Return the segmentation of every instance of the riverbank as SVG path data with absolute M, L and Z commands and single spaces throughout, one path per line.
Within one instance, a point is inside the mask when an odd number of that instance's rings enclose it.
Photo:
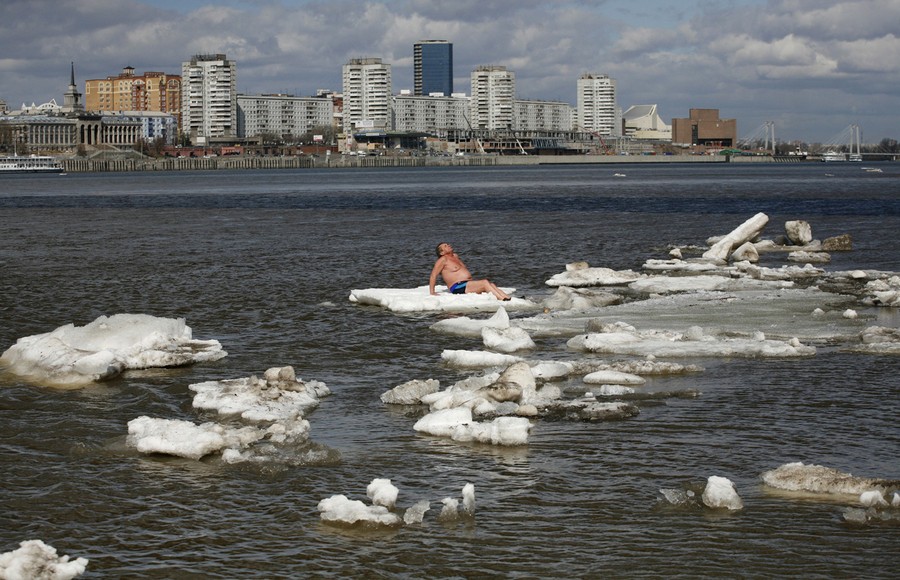
M 293 156 L 289 157 L 231 156 L 197 158 L 95 159 L 63 159 L 62 164 L 66 172 L 196 171 L 201 170 L 333 168 L 421 167 L 476 166 L 556 165 L 569 164 L 629 164 L 690 163 L 762 163 L 766 162 L 799 163 L 805 161 L 797 157 L 748 156 L 668 155 L 619 155 L 611 156 L 589 155 L 567 156 L 536 156 L 530 155 L 516 156 L 478 155 L 459 157 L 427 156 L 415 157 L 330 155 L 326 156 Z

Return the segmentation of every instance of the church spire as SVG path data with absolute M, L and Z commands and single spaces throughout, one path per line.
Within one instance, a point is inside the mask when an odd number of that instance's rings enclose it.
M 71 69 L 70 82 L 68 89 L 64 95 L 64 102 L 62 110 L 67 113 L 83 111 L 83 105 L 81 102 L 81 93 L 78 92 L 75 82 L 74 67 L 74 62 L 71 62 Z

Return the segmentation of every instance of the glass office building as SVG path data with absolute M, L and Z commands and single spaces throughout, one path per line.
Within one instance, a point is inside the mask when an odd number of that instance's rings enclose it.
M 424 40 L 414 44 L 414 95 L 426 95 L 434 93 L 441 93 L 446 96 L 450 96 L 453 92 L 453 67 L 452 44 L 444 40 Z

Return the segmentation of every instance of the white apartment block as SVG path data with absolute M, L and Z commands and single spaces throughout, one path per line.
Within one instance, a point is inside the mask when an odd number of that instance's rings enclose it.
M 393 126 L 395 130 L 405 132 L 416 132 L 434 134 L 439 134 L 448 129 L 467 129 L 470 100 L 465 94 L 455 93 L 450 96 L 419 96 L 411 94 L 407 91 L 402 91 L 400 95 L 393 97 Z
M 528 100 L 515 100 L 514 105 L 514 113 L 515 117 L 514 128 L 519 131 L 572 131 L 575 121 L 575 110 L 570 104 L 558 101 Z
M 484 65 L 476 68 L 471 74 L 471 116 L 470 120 L 472 129 L 502 130 L 513 129 L 515 124 L 514 111 L 515 89 L 515 74 L 504 66 L 490 65 Z
M 182 131 L 190 136 L 191 143 L 205 145 L 211 140 L 235 138 L 237 125 L 236 86 L 236 64 L 226 58 L 224 54 L 195 55 L 189 62 L 182 63 Z
M 273 135 L 283 138 L 299 137 L 317 127 L 334 126 L 334 107 L 331 95 L 319 97 L 297 97 L 289 95 L 273 94 L 271 95 L 237 95 L 237 128 L 238 136 L 244 138 L 252 138 L 262 135 Z
M 383 63 L 381 58 L 360 58 L 351 60 L 343 66 L 342 76 L 343 92 L 343 129 L 346 134 L 358 129 L 379 129 L 386 130 L 390 128 L 392 91 L 391 65 Z
M 577 80 L 577 122 L 579 130 L 595 133 L 605 136 L 619 136 L 621 132 L 621 116 L 616 100 L 616 81 L 605 75 L 586 73 Z

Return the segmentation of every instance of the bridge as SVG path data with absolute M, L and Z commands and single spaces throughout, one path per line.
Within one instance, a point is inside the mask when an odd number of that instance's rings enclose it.
M 896 152 L 890 151 L 870 151 L 876 146 L 872 145 L 866 147 L 871 150 L 863 153 L 861 141 L 861 127 L 856 124 L 851 124 L 822 144 L 823 152 L 818 154 L 810 154 L 804 151 L 796 150 L 789 152 L 789 155 L 814 158 L 823 157 L 830 153 L 839 157 L 843 156 L 844 160 L 883 159 L 887 158 L 896 161 L 900 155 Z M 777 143 L 775 135 L 775 121 L 766 121 L 749 134 L 739 139 L 737 145 L 742 149 L 768 153 L 775 156 Z

